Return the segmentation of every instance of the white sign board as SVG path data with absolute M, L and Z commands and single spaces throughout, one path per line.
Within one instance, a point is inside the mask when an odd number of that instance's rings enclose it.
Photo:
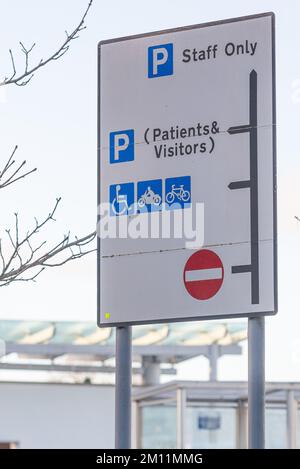
M 99 115 L 98 146 L 99 170 L 98 202 L 100 206 L 98 261 L 98 321 L 100 326 L 272 314 L 277 311 L 276 222 L 274 14 L 259 15 L 105 41 L 99 43 Z

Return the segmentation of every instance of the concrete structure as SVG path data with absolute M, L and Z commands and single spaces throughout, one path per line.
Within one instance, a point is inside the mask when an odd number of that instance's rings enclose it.
M 199 382 L 173 381 L 167 384 L 149 387 L 135 387 L 133 394 L 133 414 L 132 425 L 133 443 L 135 447 L 177 448 L 245 448 L 247 443 L 247 382 Z M 22 383 L 0 382 L 0 447 L 39 448 L 114 448 L 114 386 L 82 384 Z M 298 429 L 300 421 L 299 407 L 300 393 L 300 383 L 267 383 L 266 404 L 267 402 L 266 425 L 267 447 L 278 448 L 293 448 L 300 447 L 300 441 Z
M 111 373 L 115 371 L 114 365 L 112 360 L 115 355 L 115 329 L 109 327 L 100 329 L 92 322 L 59 322 L 37 321 L 12 321 L 6 320 L 0 322 L 0 370 L 17 370 L 58 372 L 69 373 L 80 373 L 84 375 Z M 176 374 L 176 364 L 194 357 L 203 355 L 210 361 L 210 375 L 212 380 L 217 379 L 217 359 L 224 354 L 241 354 L 242 350 L 239 343 L 247 338 L 247 331 L 246 322 L 207 322 L 143 325 L 134 327 L 132 333 L 134 374 L 143 376 L 141 380 L 144 385 L 159 384 L 160 374 Z
M 92 322 L 4 321 L 0 321 L 0 380 L 24 381 L 14 383 L 0 382 L 0 447 L 43 448 L 112 448 L 114 444 L 114 387 L 94 384 L 109 381 L 113 383 L 115 368 L 115 329 L 107 327 L 101 330 Z M 176 364 L 185 360 L 202 355 L 210 361 L 211 378 L 217 379 L 217 361 L 220 356 L 226 354 L 242 354 L 242 349 L 239 343 L 247 337 L 246 322 L 214 322 L 207 323 L 155 324 L 134 327 L 132 335 L 133 349 L 133 365 L 134 383 L 150 386 L 159 384 L 161 374 L 176 375 Z M 62 384 L 61 381 L 88 383 L 79 385 Z M 38 384 L 27 382 L 36 379 L 43 381 Z M 13 370 L 13 379 L 9 374 Z
M 114 386 L 53 384 L 49 383 L 1 383 L 0 385 L 0 444 L 14 444 L 19 448 L 114 448 Z

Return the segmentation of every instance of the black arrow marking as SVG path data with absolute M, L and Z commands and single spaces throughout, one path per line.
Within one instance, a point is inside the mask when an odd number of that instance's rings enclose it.
M 239 125 L 241 126 L 236 126 L 230 127 L 227 131 L 230 135 L 242 133 L 249 132 L 251 129 L 250 125 Z
M 245 181 L 241 181 L 231 182 L 228 186 L 228 188 L 231 190 L 247 188 L 250 188 L 251 182 L 250 180 L 243 180 Z

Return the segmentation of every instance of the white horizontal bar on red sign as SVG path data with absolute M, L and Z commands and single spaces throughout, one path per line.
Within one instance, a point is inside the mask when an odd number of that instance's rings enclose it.
M 205 269 L 191 270 L 185 272 L 185 281 L 187 282 L 200 281 L 209 280 L 222 279 L 223 275 L 223 273 L 222 268 L 213 268 L 209 269 Z

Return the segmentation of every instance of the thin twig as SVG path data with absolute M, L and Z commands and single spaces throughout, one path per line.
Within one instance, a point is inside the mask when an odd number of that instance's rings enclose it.
M 6 77 L 1 83 L 0 81 L 0 86 L 6 86 L 4 85 L 14 84 L 18 86 L 26 86 L 33 77 L 35 72 L 46 65 L 51 61 L 55 61 L 61 58 L 69 49 L 71 41 L 76 40 L 79 36 L 78 34 L 86 28 L 86 26 L 84 26 L 85 20 L 94 0 L 90 0 L 88 5 L 82 17 L 80 22 L 71 34 L 66 33 L 66 38 L 65 40 L 56 52 L 55 52 L 45 60 L 41 59 L 38 64 L 30 68 L 29 63 L 29 56 L 35 46 L 35 42 L 28 50 L 21 41 L 20 43 L 21 49 L 25 56 L 25 60 L 24 71 L 18 75 L 17 74 L 13 52 L 9 49 L 13 72 L 9 79 Z
M 35 218 L 35 226 L 22 237 L 20 233 L 18 214 L 15 214 L 15 226 L 13 231 L 6 229 L 9 245 L 7 251 L 11 250 L 9 254 L 4 253 L 4 247 L 3 240 L 0 239 L 0 258 L 1 262 L 0 279 L 0 286 L 6 286 L 16 281 L 20 281 L 24 282 L 35 281 L 37 277 L 45 268 L 62 266 L 68 262 L 82 257 L 90 253 L 95 251 L 95 248 L 85 249 L 85 246 L 89 245 L 95 240 L 96 232 L 93 232 L 81 238 L 75 236 L 74 240 L 70 240 L 70 233 L 64 235 L 62 240 L 57 243 L 53 246 L 46 249 L 46 241 L 36 242 L 37 236 L 44 227 L 51 221 L 55 221 L 54 216 L 62 198 L 57 198 L 53 208 L 45 218 L 40 222 Z M 39 252 L 44 248 L 44 252 Z
M 17 168 L 13 170 L 12 174 L 8 173 L 11 168 L 13 168 L 16 163 L 17 162 L 13 159 L 16 152 L 18 148 L 18 146 L 16 145 L 3 170 L 1 171 L 0 169 L 0 189 L 2 189 L 24 178 L 30 174 L 34 173 L 37 169 L 38 168 L 34 168 L 22 174 L 19 173 L 26 164 L 26 160 L 23 161 Z

